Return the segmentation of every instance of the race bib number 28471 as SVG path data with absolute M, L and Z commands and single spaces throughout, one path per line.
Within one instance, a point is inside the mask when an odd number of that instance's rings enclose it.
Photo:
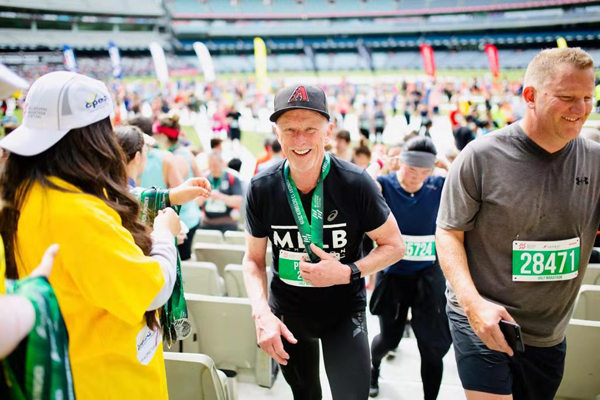
M 580 258 L 580 238 L 574 238 L 572 239 L 557 241 L 513 241 L 512 276 L 512 281 L 532 281 L 536 282 L 574 279 L 578 274 Z

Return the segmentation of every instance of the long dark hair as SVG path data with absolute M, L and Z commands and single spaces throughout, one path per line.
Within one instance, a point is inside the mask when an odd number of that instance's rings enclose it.
M 145 144 L 143 133 L 137 126 L 129 125 L 123 125 L 113 128 L 118 142 L 124 152 L 126 164 L 130 162 L 135 158 L 137 152 L 141 153 Z
M 0 195 L 5 205 L 0 214 L 0 233 L 5 241 L 7 278 L 17 278 L 16 256 L 18 252 L 16 244 L 16 236 L 21 207 L 33 184 L 37 182 L 43 187 L 67 192 L 69 191 L 56 185 L 47 178 L 52 176 L 57 177 L 79 188 L 85 193 L 95 196 L 103 201 L 120 215 L 124 227 L 131 232 L 135 242 L 147 256 L 150 252 L 152 244 L 147 227 L 138 221 L 139 205 L 135 197 L 128 192 L 125 156 L 113 132 L 111 121 L 107 118 L 85 127 L 71 130 L 55 145 L 38 155 L 27 157 L 11 153 L 7 159 L 4 170 L 0 178 Z M 148 311 L 146 315 L 146 321 L 151 328 L 157 327 L 155 311 Z

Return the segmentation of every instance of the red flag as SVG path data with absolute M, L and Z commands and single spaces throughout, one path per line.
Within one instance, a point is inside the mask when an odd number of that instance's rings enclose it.
M 495 45 L 489 44 L 485 44 L 485 51 L 487 55 L 491 71 L 494 77 L 498 79 L 500 70 L 499 61 L 498 51 Z
M 434 53 L 431 45 L 421 44 L 420 49 L 423 60 L 425 73 L 431 76 L 435 76 L 435 66 Z

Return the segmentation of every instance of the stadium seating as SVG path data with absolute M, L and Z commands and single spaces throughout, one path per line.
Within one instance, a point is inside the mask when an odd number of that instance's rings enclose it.
M 558 2 L 550 0 L 533 1 L 523 0 L 491 0 L 426 0 L 337 0 L 332 2 L 328 0 L 310 0 L 299 3 L 295 0 L 276 0 L 268 4 L 261 0 L 240 0 L 236 6 L 231 6 L 229 1 L 219 0 L 209 0 L 200 2 L 196 0 L 176 0 L 168 5 L 176 18 L 192 18 L 203 14 L 206 18 L 223 18 L 227 17 L 236 19 L 267 18 L 277 19 L 283 16 L 289 17 L 301 15 L 308 17 L 344 17 L 410 15 L 424 15 L 442 13 L 462 13 L 466 12 L 518 10 L 556 6 Z
M 0 0 L 0 6 L 41 11 L 56 11 L 92 14 L 107 14 L 129 16 L 146 16 L 159 17 L 165 14 L 163 10 L 157 2 L 140 0 L 104 0 L 100 2 L 89 0 L 81 0 L 77 1 L 67 0 Z
M 215 263 L 207 262 L 181 261 L 181 267 L 182 277 L 184 285 L 184 291 L 187 293 L 220 296 L 225 296 L 225 286 L 224 279 L 220 276 Z
M 193 248 L 197 261 L 206 261 L 213 262 L 218 268 L 220 276 L 223 276 L 224 269 L 227 264 L 242 264 L 243 259 L 245 252 L 245 246 L 224 244 L 204 243 L 196 243 Z
M 211 243 L 220 244 L 224 243 L 224 240 L 222 232 L 218 230 L 206 229 L 197 229 L 194 235 L 193 240 L 193 244 L 200 243 Z
M 224 277 L 227 295 L 229 297 L 239 297 L 244 298 L 248 297 L 244 281 L 243 272 L 243 265 L 230 264 L 225 267 L 224 272 Z M 267 275 L 267 284 L 269 288 L 272 278 L 271 267 L 267 267 L 266 271 Z
M 245 240 L 245 232 L 239 231 L 226 231 L 223 235 L 225 243 L 237 245 L 245 245 L 246 241 Z
M 586 270 L 582 283 L 584 285 L 600 285 L 600 264 L 589 264 Z
M 174 353 L 164 353 L 168 390 L 170 400 L 234 400 L 227 388 L 230 386 L 224 373 L 217 370 L 212 359 L 204 354 Z
M 0 29 L 0 48 L 17 49 L 34 49 L 40 47 L 46 47 L 52 49 L 62 49 L 63 45 L 68 45 L 77 50 L 107 50 L 109 41 L 114 41 L 121 50 L 139 50 L 148 51 L 148 45 L 152 42 L 158 42 L 167 50 L 171 48 L 170 43 L 165 36 L 154 32 L 136 32 L 86 31 L 44 30 L 8 29 Z
M 230 264 L 225 267 L 224 272 L 224 277 L 226 288 L 227 294 L 229 297 L 233 297 L 244 298 L 248 297 L 244 281 L 243 274 L 243 266 L 235 264 Z
M 224 270 L 226 265 L 231 264 L 242 264 L 243 258 L 246 250 L 245 245 L 217 244 L 211 243 L 196 243 L 193 247 L 194 252 L 197 261 L 206 261 L 214 263 L 218 268 L 220 276 L 224 276 Z M 266 265 L 271 265 L 271 247 L 267 245 Z
M 235 378 L 241 382 L 253 382 L 265 387 L 272 387 L 274 380 L 272 359 L 258 347 L 255 328 L 250 303 L 247 299 L 209 296 L 186 294 L 187 307 L 193 327 L 193 335 L 184 341 L 183 345 L 186 352 L 200 353 L 205 354 L 212 358 L 218 369 L 235 372 Z
M 557 394 L 557 398 L 580 399 L 593 399 L 600 394 L 600 286 L 583 285 L 576 301 L 573 315 L 566 332 L 567 342 L 567 350 L 564 375 L 561 385 Z

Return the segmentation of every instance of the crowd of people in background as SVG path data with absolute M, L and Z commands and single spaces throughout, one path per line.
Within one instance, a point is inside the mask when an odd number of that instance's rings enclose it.
M 78 396 L 89 398 L 108 387 L 116 395 L 144 387 L 147 398 L 167 398 L 163 357 L 149 357 L 150 373 L 145 373 L 124 346 L 106 347 L 104 340 L 122 344 L 126 336 L 153 355 L 161 346 L 150 346 L 139 338 L 152 337 L 158 313 L 176 286 L 177 251 L 182 261 L 192 258 L 192 240 L 197 229 L 248 230 L 248 256 L 254 268 L 254 306 L 260 302 L 271 326 L 295 306 L 285 291 L 306 295 L 277 281 L 281 303 L 267 305 L 265 293 L 261 293 L 267 236 L 273 235 L 273 227 L 293 224 L 267 201 L 279 176 L 273 177 L 276 168 L 286 165 L 297 184 L 304 202 L 318 183 L 321 164 L 332 162 L 333 176 L 343 177 L 355 194 L 346 199 L 348 210 L 365 209 L 352 234 L 353 259 L 350 283 L 364 292 L 361 276 L 372 275 L 366 285 L 382 303 L 371 305 L 371 311 L 380 317 L 381 334 L 374 338 L 369 354 L 364 318 L 365 297 L 357 300 L 344 330 L 365 329 L 365 338 L 345 341 L 360 348 L 361 362 L 356 371 L 350 357 L 344 362 L 330 361 L 333 369 L 358 375 L 353 384 L 374 397 L 378 395 L 381 360 L 398 346 L 408 324 L 413 328 L 419 344 L 425 398 L 437 398 L 443 373 L 442 360 L 454 340 L 456 353 L 459 345 L 475 347 L 484 342 L 499 357 L 512 352 L 502 340 L 495 348 L 489 335 L 468 323 L 481 315 L 459 303 L 467 291 L 454 274 L 447 319 L 444 275 L 468 272 L 466 256 L 456 273 L 447 258 L 439 260 L 435 251 L 401 258 L 416 242 L 435 247 L 436 225 L 445 237 L 445 247 L 464 251 L 465 244 L 452 241 L 455 236 L 479 234 L 470 224 L 480 210 L 478 201 L 469 196 L 482 188 L 464 188 L 456 170 L 461 167 L 471 176 L 482 173 L 464 159 L 477 158 L 476 149 L 493 153 L 489 132 L 504 128 L 501 133 L 517 140 L 533 161 L 538 155 L 526 134 L 545 130 L 545 120 L 531 111 L 547 105 L 532 93 L 533 86 L 551 85 L 537 75 L 525 82 L 492 81 L 484 78 L 452 79 L 415 77 L 394 83 L 354 83 L 347 80 L 310 87 L 311 99 L 294 100 L 297 92 L 283 80 L 273 81 L 270 90 L 261 92 L 253 79 L 210 82 L 179 80 L 163 85 L 153 81 L 111 80 L 105 83 L 72 73 L 56 72 L 40 77 L 28 93 L 27 126 L 14 119 L 24 104 L 24 95 L 4 100 L 2 124 L 4 132 L 2 160 L 2 197 L 21 209 L 4 209 L 0 231 L 10 250 L 21 251 L 22 260 L 7 253 L 9 279 L 32 274 L 49 246 L 59 239 L 77 244 L 71 248 L 61 246 L 51 280 L 70 331 L 72 367 Z M 305 381 L 295 381 L 294 375 L 317 377 L 293 359 L 315 348 L 295 345 L 296 336 L 312 338 L 323 320 L 308 329 L 303 318 L 293 315 L 287 320 L 291 330 L 278 327 L 287 341 L 269 353 L 283 366 L 283 373 L 298 397 L 306 388 Z M 166 208 L 157 213 L 151 234 L 138 220 L 137 189 L 162 188 Z M 587 118 L 592 108 L 588 107 L 589 55 L 575 54 L 587 63 L 582 68 L 564 54 L 560 60 L 574 84 L 580 76 L 587 79 L 575 95 L 584 98 L 586 108 L 571 119 Z M 78 103 L 82 116 L 72 117 L 68 108 L 60 108 L 57 127 L 47 113 L 63 101 L 63 86 L 74 85 L 66 101 L 80 101 L 88 89 L 100 93 L 92 100 Z M 486 362 L 472 359 L 459 370 L 466 390 L 485 392 L 475 374 Z M 298 132 L 308 124 L 321 125 L 315 147 L 299 146 Z M 577 139 L 581 126 L 558 144 L 575 147 L 584 155 L 597 148 Z M 264 151 L 246 164 L 243 143 L 262 142 Z M 500 394 L 514 390 L 527 394 L 531 385 L 498 384 L 493 393 Z M 331 387 L 338 395 L 352 392 L 349 382 L 331 378 Z M 305 243 L 319 262 L 337 263 L 330 254 Z M 96 264 L 71 270 L 85 252 L 96 254 Z M 89 338 L 86 331 L 100 319 L 104 334 Z M 543 342 L 547 332 L 536 326 L 531 348 Z M 564 357 L 563 335 L 551 336 L 559 356 Z M 572 305 L 576 287 L 571 280 L 564 300 Z M 450 203 L 463 207 L 460 222 L 451 215 Z M 320 103 L 307 108 L 300 104 L 323 94 Z M 322 286 L 346 285 L 338 275 Z M 588 225 L 582 255 L 591 249 Z M 304 276 L 307 282 L 320 286 L 317 274 Z M 583 205 L 592 215 L 597 196 Z M 486 290 L 493 293 L 491 273 L 485 276 Z M 504 319 L 515 322 L 504 308 L 497 306 Z M 584 131 L 583 136 L 599 138 L 599 131 Z M 561 378 L 554 378 L 549 394 L 557 389 Z M 365 186 L 372 201 L 361 203 Z M 531 131 L 512 123 L 524 119 Z M 395 245 L 396 255 L 380 255 Z M 528 323 L 538 317 L 529 313 L 522 319 Z M 305 176 L 316 171 L 315 185 Z M 263 220 L 286 220 L 279 224 L 266 224 Z M 385 241 L 396 236 L 402 246 Z M 52 204 L 45 213 L 44 195 Z M 131 371 L 126 377 L 116 365 Z M 469 251 L 469 258 L 485 257 Z M 303 286 L 301 277 L 291 286 Z M 35 125 L 35 117 L 48 125 Z M 181 207 L 176 215 L 169 206 Z M 496 371 L 507 372 L 508 363 Z M 470 339 L 457 345 L 457 338 Z M 370 389 L 362 383 L 370 378 Z

